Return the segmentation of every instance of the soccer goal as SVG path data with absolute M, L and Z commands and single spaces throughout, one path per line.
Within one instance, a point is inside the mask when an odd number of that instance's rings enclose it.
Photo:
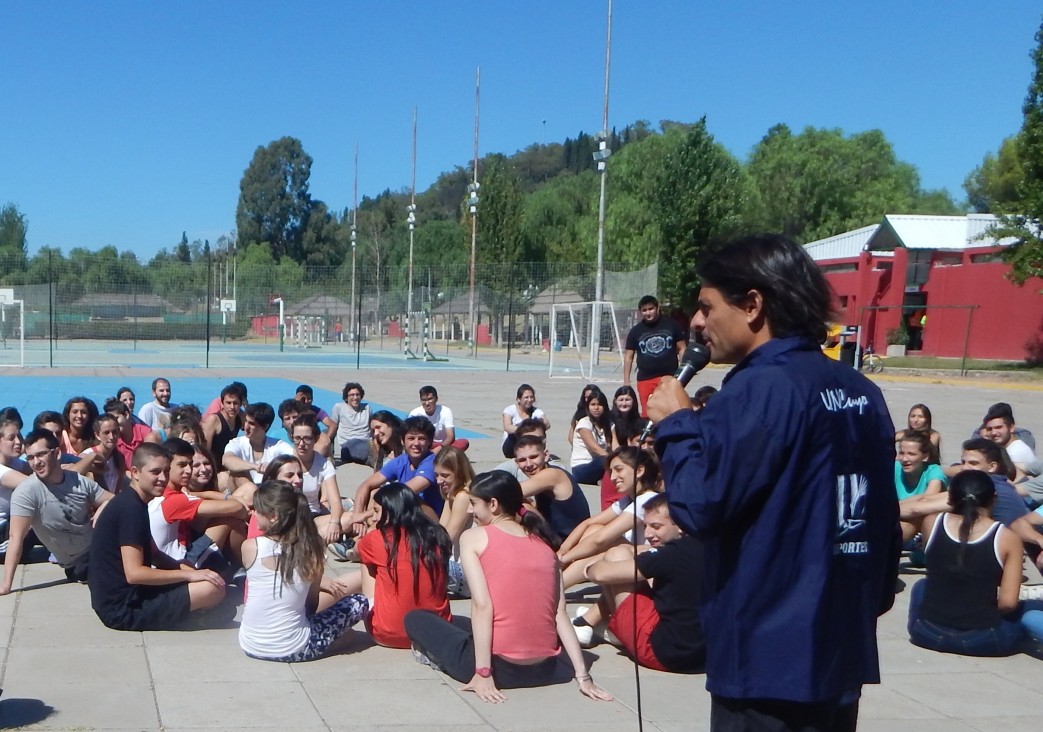
M 0 352 L 0 366 L 12 366 L 25 367 L 24 316 L 24 300 L 16 299 L 13 288 L 0 288 L 0 344 L 2 348 Z
M 436 356 L 430 349 L 431 328 L 430 323 L 430 314 L 427 310 L 411 312 L 406 314 L 403 334 L 403 354 L 405 359 L 410 360 L 436 361 L 448 361 L 448 358 Z
M 552 304 L 550 314 L 550 340 L 548 376 L 553 377 L 579 377 L 589 381 L 613 379 L 621 373 L 622 342 L 620 338 L 614 303 L 606 301 L 591 301 L 574 303 Z

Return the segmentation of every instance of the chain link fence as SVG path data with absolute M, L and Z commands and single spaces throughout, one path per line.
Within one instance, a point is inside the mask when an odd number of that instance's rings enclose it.
M 594 300 L 596 269 L 593 264 L 484 264 L 476 267 L 472 290 L 469 266 L 414 266 L 411 288 L 407 265 L 377 267 L 347 264 L 338 268 L 306 268 L 287 261 L 274 266 L 250 265 L 213 255 L 190 263 L 168 262 L 126 274 L 79 272 L 67 265 L 39 274 L 36 282 L 0 289 L 0 335 L 3 341 L 0 365 L 13 365 L 23 335 L 27 365 L 77 366 L 158 363 L 211 366 L 213 357 L 244 349 L 258 351 L 335 348 L 343 356 L 346 351 L 403 353 L 436 358 L 451 356 L 504 360 L 514 351 L 542 352 L 590 335 L 589 328 L 569 331 L 566 318 L 558 333 L 549 333 L 552 306 Z M 603 291 L 605 300 L 614 303 L 620 328 L 630 327 L 640 296 L 656 292 L 657 266 L 629 273 L 607 264 Z M 602 333 L 602 348 L 615 351 L 615 335 Z

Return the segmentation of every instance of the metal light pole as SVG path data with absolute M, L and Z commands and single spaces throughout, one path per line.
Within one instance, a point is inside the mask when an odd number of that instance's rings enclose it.
M 599 149 L 593 156 L 597 163 L 600 174 L 600 186 L 597 249 L 597 264 L 595 288 L 595 305 L 592 319 L 591 360 L 592 365 L 599 361 L 601 334 L 601 301 L 603 300 L 605 215 L 606 205 L 606 163 L 611 153 L 609 146 L 609 130 L 608 121 L 612 18 L 612 0 L 607 0 L 607 23 L 603 115 L 602 130 L 598 133 Z
M 357 229 L 358 187 L 358 144 L 356 142 L 354 160 L 354 181 L 353 204 L 353 216 L 350 233 L 350 240 L 352 256 L 352 268 L 350 314 L 349 315 L 350 333 L 354 335 L 357 344 L 359 340 L 359 332 L 361 324 L 356 322 L 355 313 L 356 291 L 356 263 Z
M 414 107 L 412 146 L 412 168 L 411 201 L 407 208 L 407 218 L 409 233 L 409 250 L 407 304 L 407 318 L 413 311 L 413 264 L 414 242 L 414 232 L 416 220 L 415 190 L 416 170 L 417 107 Z
M 479 122 L 480 81 L 480 67 L 476 71 L 475 117 L 474 138 L 473 169 L 473 178 L 472 183 L 468 185 L 468 209 L 471 216 L 470 284 L 469 299 L 469 323 L 471 332 L 472 356 L 477 356 L 477 339 L 475 301 L 476 238 L 477 208 L 479 200 L 478 162 Z

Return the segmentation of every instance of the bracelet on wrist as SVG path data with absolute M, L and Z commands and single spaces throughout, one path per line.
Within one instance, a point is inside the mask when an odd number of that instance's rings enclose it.
M 587 674 L 587 675 L 580 676 L 576 676 L 575 679 L 576 681 L 581 683 L 584 681 L 591 681 L 592 679 L 591 675 Z

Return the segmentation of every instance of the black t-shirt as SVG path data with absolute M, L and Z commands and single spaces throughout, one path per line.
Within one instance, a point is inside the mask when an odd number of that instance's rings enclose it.
M 132 488 L 128 487 L 115 496 L 104 509 L 94 529 L 90 550 L 90 567 L 88 579 L 93 609 L 101 616 L 109 617 L 130 605 L 136 588 L 127 582 L 122 560 L 121 545 L 139 546 L 143 552 L 145 566 L 152 563 L 151 536 L 147 505 Z
M 649 638 L 656 657 L 667 669 L 677 672 L 701 672 L 704 668 L 706 657 L 705 639 L 699 615 L 699 607 L 703 577 L 704 555 L 702 542 L 688 535 L 638 555 L 636 560 L 640 573 L 645 577 L 653 580 L 652 600 L 659 616 L 659 622 Z
M 674 374 L 678 368 L 677 343 L 687 343 L 687 335 L 675 320 L 661 315 L 653 325 L 642 320 L 632 327 L 627 336 L 625 349 L 635 351 L 637 367 L 637 380 L 645 380 Z

